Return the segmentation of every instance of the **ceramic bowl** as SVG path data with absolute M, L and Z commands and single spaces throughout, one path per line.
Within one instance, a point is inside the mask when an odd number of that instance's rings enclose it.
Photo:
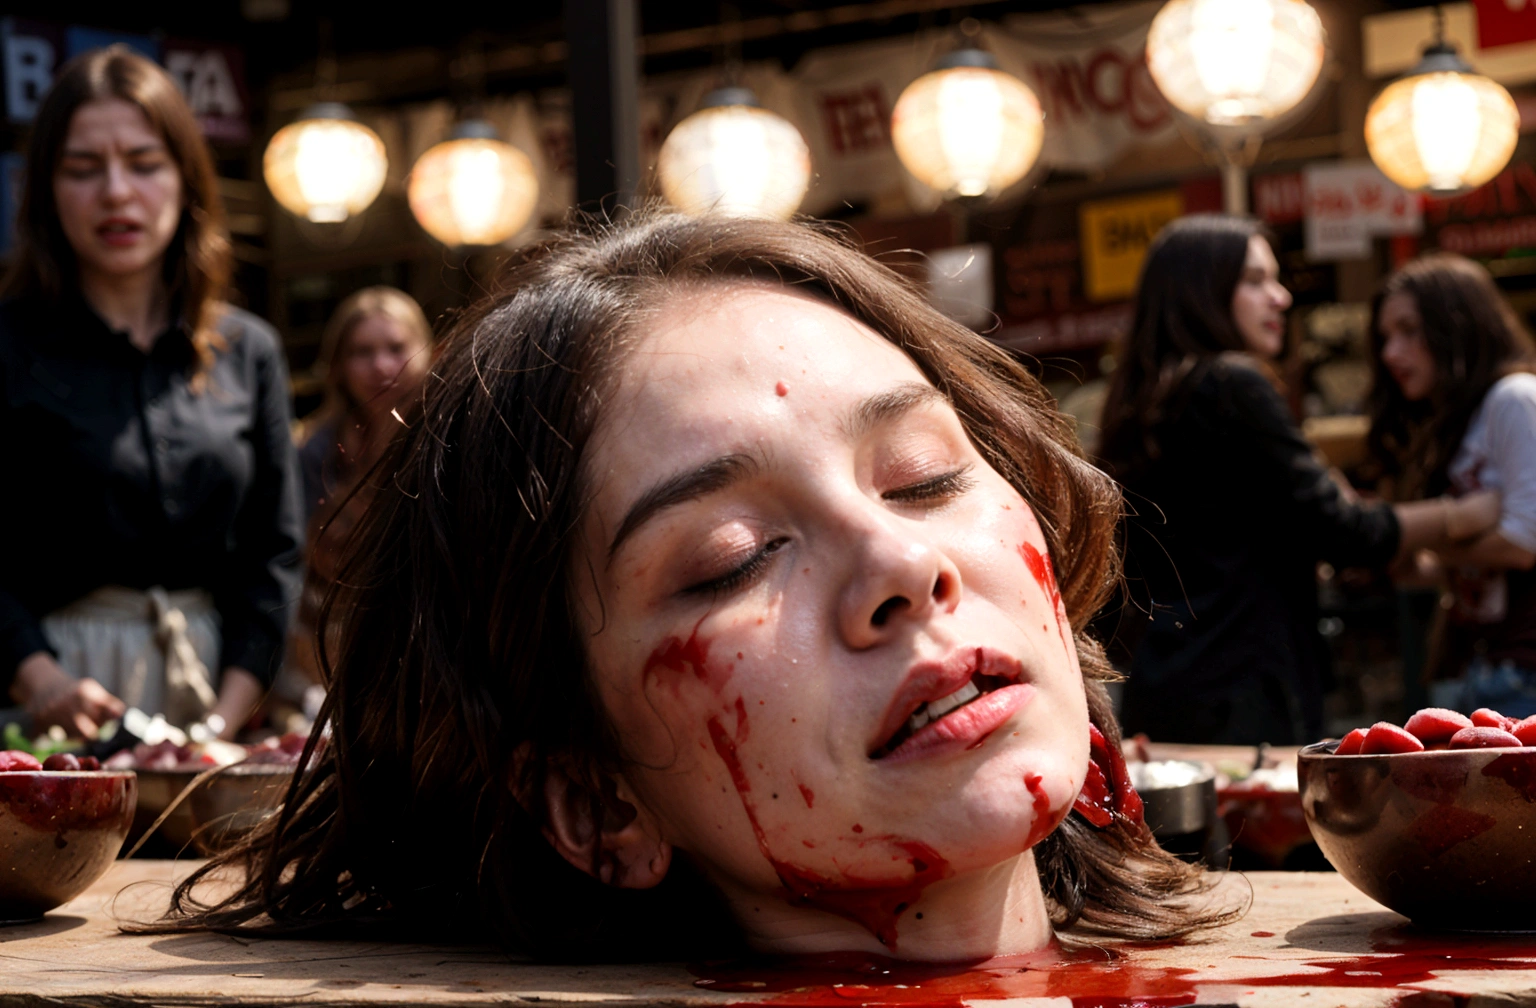
M 133 820 L 137 790 L 133 773 L 125 771 L 12 771 L 0 773 L 0 923 L 30 921 L 77 896 L 106 872 L 119 852 Z
M 1376 900 L 1426 928 L 1472 931 L 1536 931 L 1536 748 L 1445 750 L 1393 755 L 1333 756 L 1334 741 L 1302 748 L 1298 763 L 1302 804 L 1309 828 L 1328 861 L 1350 882 Z
M 157 835 L 166 843 L 157 845 L 155 853 L 178 852 L 191 845 L 206 854 L 253 827 L 281 803 L 294 768 L 288 765 L 247 763 L 230 766 L 204 780 L 175 808 L 160 827 Z M 133 834 L 136 840 L 206 767 L 182 770 L 138 770 L 140 796 Z

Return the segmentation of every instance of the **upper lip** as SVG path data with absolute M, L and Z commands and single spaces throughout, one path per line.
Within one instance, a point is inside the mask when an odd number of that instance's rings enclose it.
M 890 703 L 875 735 L 867 747 L 868 752 L 875 753 L 903 727 L 911 716 L 923 705 L 950 695 L 961 688 L 977 674 L 1018 682 L 1022 679 L 1024 671 L 1022 664 L 1018 659 L 996 648 L 973 645 L 955 648 L 940 660 L 927 659 L 916 662 L 909 670 L 900 687 Z
M 111 217 L 101 221 L 98 225 L 98 231 L 113 226 L 124 226 L 132 228 L 137 228 L 141 226 L 138 221 L 123 217 Z

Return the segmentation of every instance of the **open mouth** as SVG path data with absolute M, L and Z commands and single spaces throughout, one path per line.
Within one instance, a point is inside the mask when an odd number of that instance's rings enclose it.
M 922 729 L 935 722 L 1000 689 L 1013 684 L 1013 680 L 999 676 L 985 674 L 977 672 L 957 690 L 939 699 L 917 705 L 898 729 L 870 754 L 871 759 L 881 759 L 893 753 Z

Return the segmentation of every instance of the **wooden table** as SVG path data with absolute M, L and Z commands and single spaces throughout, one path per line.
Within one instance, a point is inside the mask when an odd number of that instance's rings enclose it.
M 970 1004 L 990 999 L 974 990 L 977 975 L 905 988 L 826 987 L 779 993 L 723 993 L 696 987 L 693 974 L 679 966 L 552 967 L 512 961 L 494 950 L 338 941 L 260 940 L 214 935 L 132 936 L 118 933 L 114 921 L 158 911 L 171 880 L 190 869 L 184 862 L 121 861 L 89 892 L 38 923 L 0 931 L 0 1007 L 21 1008 L 72 1006 L 384 1005 L 415 1004 L 439 1006 L 565 1002 L 630 1005 L 809 1004 Z M 1487 939 L 1423 935 L 1331 873 L 1256 873 L 1230 877 L 1222 884 L 1252 889 L 1252 908 L 1245 918 L 1203 940 L 1121 950 L 1118 959 L 1016 974 L 1000 986 L 1010 1008 L 1201 1004 L 1264 1006 L 1440 1008 L 1473 1005 L 1536 1005 L 1536 937 Z

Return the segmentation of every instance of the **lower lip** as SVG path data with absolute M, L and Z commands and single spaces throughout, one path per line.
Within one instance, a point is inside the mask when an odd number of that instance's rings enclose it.
M 1032 700 L 1037 690 L 1030 684 L 1013 684 L 987 694 L 927 725 L 915 733 L 898 748 L 878 762 L 887 764 L 902 763 L 969 750 L 979 745 L 992 733 Z
M 98 232 L 104 244 L 116 247 L 124 247 L 136 244 L 141 235 L 141 231 L 136 229 L 118 230 Z

